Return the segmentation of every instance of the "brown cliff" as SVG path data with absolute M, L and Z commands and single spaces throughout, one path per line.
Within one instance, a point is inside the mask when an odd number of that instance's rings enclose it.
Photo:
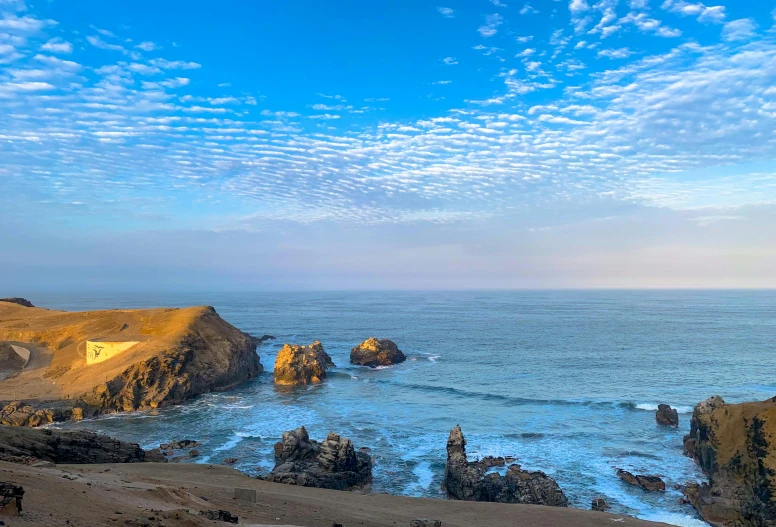
M 0 399 L 5 401 L 0 417 L 0 423 L 24 426 L 34 426 L 50 422 L 91 416 L 100 413 L 149 409 L 175 404 L 206 392 L 226 390 L 258 375 L 262 369 L 252 338 L 220 318 L 212 307 L 196 307 L 176 309 L 120 310 L 81 312 L 67 312 L 24 307 L 14 304 L 0 302 L 0 340 L 29 349 L 31 357 L 24 368 L 0 382 Z M 87 365 L 85 356 L 86 340 L 138 342 L 126 351 L 103 362 Z
M 685 490 L 686 497 L 696 508 L 707 522 L 714 526 L 735 527 L 776 527 L 776 397 L 765 401 L 737 404 L 727 404 L 719 397 L 714 397 L 695 406 L 691 422 L 691 429 L 684 441 L 685 452 L 697 461 L 709 479 L 709 484 L 689 484 Z

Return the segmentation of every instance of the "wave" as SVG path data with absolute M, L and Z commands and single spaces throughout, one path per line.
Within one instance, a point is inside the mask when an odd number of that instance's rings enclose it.
M 654 403 L 637 403 L 627 402 L 625 403 L 620 403 L 620 406 L 633 409 L 640 410 L 650 411 L 655 412 L 658 408 L 658 404 Z M 694 408 L 691 406 L 674 406 L 673 408 L 677 410 L 677 412 L 681 414 L 685 414 L 692 413 Z
M 673 525 L 681 527 L 708 527 L 708 524 L 701 520 L 691 516 L 680 513 L 665 511 L 656 511 L 658 512 L 637 515 L 639 518 L 645 520 L 655 522 L 661 522 L 669 525 Z

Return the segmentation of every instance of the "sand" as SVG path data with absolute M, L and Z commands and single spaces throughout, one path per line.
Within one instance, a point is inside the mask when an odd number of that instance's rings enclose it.
M 9 526 L 71 526 L 140 525 L 173 527 L 230 524 L 207 520 L 191 512 L 212 509 L 226 510 L 240 517 L 240 525 L 269 526 L 331 527 L 335 521 L 346 527 L 408 527 L 413 519 L 424 517 L 442 520 L 444 527 L 588 527 L 610 525 L 654 527 L 664 524 L 642 521 L 625 516 L 573 509 L 525 505 L 478 503 L 346 492 L 298 487 L 255 480 L 229 467 L 211 465 L 146 463 L 97 465 L 67 465 L 36 467 L 0 462 L 0 480 L 24 486 L 23 515 L 19 518 L 2 518 Z M 257 503 L 240 501 L 233 498 L 235 487 L 257 490 Z

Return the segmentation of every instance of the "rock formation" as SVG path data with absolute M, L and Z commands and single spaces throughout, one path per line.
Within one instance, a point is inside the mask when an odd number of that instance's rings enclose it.
M 610 509 L 609 505 L 605 499 L 601 497 L 598 497 L 593 499 L 591 506 L 591 510 L 595 511 L 604 512 Z
M 257 346 L 262 344 L 267 341 L 272 340 L 276 340 L 276 337 L 272 336 L 273 335 L 264 334 L 263 336 L 259 337 L 250 336 L 253 341 Z
M 466 455 L 466 441 L 458 425 L 450 433 L 447 443 L 447 463 L 444 479 L 444 485 L 448 498 L 457 500 L 532 504 L 567 507 L 568 500 L 554 479 L 541 472 L 531 472 L 523 470 L 516 464 L 509 465 L 505 476 L 495 473 L 488 473 L 488 463 L 476 462 L 468 462 Z
M 73 313 L 25 307 L 9 303 L 0 303 L 0 340 L 30 343 L 31 356 L 27 366 L 20 372 L 0 382 L 0 400 L 16 402 L 0 411 L 0 421 L 12 425 L 32 426 L 70 419 L 76 419 L 106 412 L 142 410 L 176 404 L 204 393 L 228 389 L 257 376 L 262 370 L 253 339 L 220 318 L 212 307 L 201 307 L 177 309 L 116 310 Z M 97 338 L 119 341 L 138 341 L 136 345 L 119 355 L 100 363 L 87 366 L 84 359 L 85 340 Z
M 628 471 L 621 469 L 617 469 L 617 476 L 628 484 L 639 487 L 647 491 L 665 491 L 665 482 L 660 477 L 649 475 L 635 475 Z
M 17 297 L 13 297 L 11 298 L 0 298 L 0 302 L 4 302 L 16 304 L 25 307 L 35 307 L 29 300 L 23 298 Z
M 324 350 L 320 341 L 316 341 L 307 347 L 294 344 L 285 344 L 278 353 L 274 368 L 274 379 L 276 384 L 287 385 L 304 385 L 318 383 L 326 378 L 327 368 L 335 366 L 332 359 Z
M 700 403 L 695 407 L 691 421 L 690 433 L 685 437 L 684 444 L 685 453 L 695 459 L 709 479 L 709 484 L 689 484 L 685 489 L 685 496 L 707 522 L 716 527 L 776 527 L 776 397 L 765 401 L 736 404 L 726 404 L 718 395 Z
M 658 424 L 665 426 L 669 426 L 678 427 L 679 422 L 678 418 L 678 414 L 677 410 L 668 405 L 664 404 L 659 404 L 656 413 L 656 420 Z
M 10 483 L 0 483 L 0 515 L 9 516 L 18 516 L 22 511 L 22 500 L 25 492 L 23 487 Z
M 405 361 L 406 357 L 393 341 L 386 339 L 369 338 L 351 350 L 350 361 L 353 364 L 371 367 L 384 366 L 400 363 Z
M 0 460 L 27 463 L 38 460 L 61 464 L 106 463 L 122 463 L 152 461 L 164 461 L 163 456 L 149 454 L 136 444 L 122 442 L 106 436 L 85 431 L 70 431 L 0 426 Z
M 343 490 L 362 487 L 372 480 L 372 464 L 370 456 L 364 452 L 356 451 L 351 441 L 331 432 L 322 443 L 310 439 L 305 427 L 301 427 L 295 430 L 283 433 L 282 441 L 275 445 L 276 465 L 270 474 L 263 478 L 268 481 L 310 487 Z

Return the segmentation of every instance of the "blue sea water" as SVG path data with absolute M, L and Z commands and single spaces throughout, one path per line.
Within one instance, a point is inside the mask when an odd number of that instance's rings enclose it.
M 730 403 L 776 396 L 776 291 L 523 291 L 519 292 L 373 292 L 69 295 L 36 296 L 35 303 L 44 307 L 73 310 L 211 304 L 228 321 L 253 335 L 272 334 L 278 339 L 258 348 L 266 373 L 230 393 L 208 394 L 181 406 L 153 412 L 109 416 L 66 426 L 94 430 L 151 447 L 172 439 L 193 438 L 202 441 L 200 462 L 219 463 L 227 457 L 239 458 L 238 468 L 254 475 L 273 467 L 272 447 L 284 431 L 305 425 L 313 438 L 321 439 L 331 430 L 351 438 L 357 447 L 369 447 L 375 462 L 374 492 L 443 498 L 440 487 L 445 465 L 445 442 L 451 427 L 460 423 L 467 439 L 470 456 L 514 455 L 525 468 L 543 470 L 555 478 L 576 507 L 589 508 L 592 498 L 603 495 L 617 512 L 677 525 L 704 525 L 689 506 L 679 504 L 680 493 L 672 486 L 703 477 L 692 461 L 682 455 L 682 437 L 688 430 L 692 405 L 717 393 Z M 337 366 L 322 385 L 294 389 L 274 387 L 272 379 L 274 356 L 285 341 L 304 344 L 320 339 Z M 392 338 L 410 358 L 405 364 L 374 370 L 348 365 L 349 348 L 371 336 Z M 648 493 L 622 483 L 614 473 L 618 466 L 634 472 L 662 475 L 669 486 L 666 493 Z M 653 410 L 663 401 L 680 409 L 679 430 L 656 426 Z

